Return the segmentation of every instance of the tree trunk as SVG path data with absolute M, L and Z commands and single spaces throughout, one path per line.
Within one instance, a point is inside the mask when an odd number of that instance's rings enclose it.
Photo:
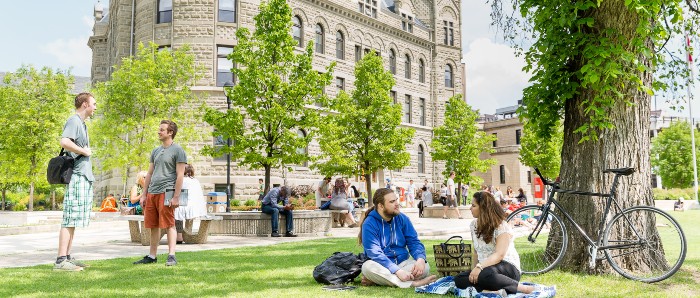
M 267 164 L 265 166 L 264 164 L 265 174 L 265 184 L 264 193 L 266 194 L 269 192 L 270 188 L 270 184 L 271 166 Z
M 31 182 L 30 185 L 29 201 L 28 206 L 28 211 L 33 211 L 33 207 L 34 189 L 34 182 Z
M 457 206 L 460 206 L 460 202 L 462 197 L 462 184 L 460 181 L 457 185 L 456 196 L 455 201 Z
M 603 170 L 610 168 L 633 167 L 637 171 L 628 177 L 620 177 L 616 194 L 616 199 L 623 209 L 637 205 L 653 205 L 650 176 L 650 141 L 649 136 L 650 96 L 642 91 L 627 87 L 632 84 L 625 84 L 626 89 L 618 90 L 625 94 L 625 98 L 635 105 L 627 105 L 621 100 L 616 100 L 615 106 L 606 112 L 616 127 L 600 132 L 598 141 L 587 141 L 579 144 L 581 135 L 573 131 L 588 122 L 581 103 L 596 96 L 596 90 L 582 89 L 581 94 L 565 103 L 564 137 L 560 178 L 562 176 L 562 188 L 604 193 L 608 193 L 613 181 L 614 174 L 603 174 Z M 635 32 L 638 22 L 637 14 L 625 7 L 623 0 L 603 1 L 594 14 L 596 24 L 590 35 L 602 35 L 605 29 L 612 28 L 630 39 L 618 41 L 626 45 Z M 558 197 L 563 206 L 576 221 L 595 242 L 604 231 L 599 231 L 599 223 L 603 214 L 605 199 L 597 197 L 588 197 L 573 195 L 563 195 Z M 566 271 L 593 273 L 603 273 L 612 272 L 610 267 L 606 261 L 598 261 L 594 270 L 589 267 L 588 244 L 571 224 L 565 220 L 569 235 L 569 245 L 565 256 L 559 267 Z M 652 81 L 652 73 L 640 73 L 640 79 L 650 88 Z M 648 59 L 638 53 L 637 57 L 651 69 L 653 68 Z M 580 57 L 574 57 L 574 62 L 580 68 Z M 652 49 L 652 44 L 647 44 Z
M 371 183 L 371 179 L 372 173 L 370 173 L 369 168 L 369 161 L 364 161 L 364 166 L 365 172 L 364 172 L 366 187 L 367 195 L 368 207 L 370 208 L 374 206 L 373 203 L 373 195 Z
M 55 190 L 53 187 L 51 190 L 51 197 L 50 210 L 55 210 Z
M 0 208 L 0 211 L 4 211 L 6 208 L 6 189 L 2 189 L 2 208 Z

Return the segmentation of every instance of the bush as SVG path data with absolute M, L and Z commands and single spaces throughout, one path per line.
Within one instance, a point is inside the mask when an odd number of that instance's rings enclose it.
M 241 201 L 239 200 L 232 200 L 231 202 L 231 206 L 239 206 L 241 205 Z
M 311 185 L 297 185 L 299 186 L 295 186 L 291 187 L 291 196 L 298 197 L 306 197 L 310 194 L 311 195 L 315 195 L 315 191 Z
M 27 206 L 23 204 L 15 204 L 12 208 L 13 211 L 25 211 L 27 210 Z
M 676 188 L 670 189 L 666 189 L 654 188 L 653 191 L 653 195 L 655 200 L 676 200 L 681 197 L 686 200 L 694 198 L 694 192 L 693 188 L 680 189 Z
M 245 205 L 246 206 L 256 206 L 257 204 L 257 200 L 256 200 L 248 199 L 250 200 L 246 200 Z

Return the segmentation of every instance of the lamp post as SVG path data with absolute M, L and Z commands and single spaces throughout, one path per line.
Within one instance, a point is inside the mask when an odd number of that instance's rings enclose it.
M 230 211 L 231 190 L 230 173 L 230 169 L 231 155 L 230 151 L 231 141 L 230 135 L 227 139 L 227 152 L 226 156 L 227 164 L 227 170 L 226 174 L 227 178 L 226 183 L 226 194 L 227 198 L 226 205 L 226 212 L 229 213 Z M 226 96 L 227 108 L 227 112 L 231 107 L 231 102 L 230 93 L 231 89 L 234 85 L 232 81 L 227 81 L 224 85 L 224 92 Z

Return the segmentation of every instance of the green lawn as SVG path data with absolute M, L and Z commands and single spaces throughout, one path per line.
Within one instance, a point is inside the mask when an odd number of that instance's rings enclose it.
M 53 272 L 49 265 L 10 269 L 0 269 L 1 278 L 0 297 L 75 297 L 79 296 L 120 297 L 142 296 L 161 297 L 187 297 L 191 296 L 208 297 L 367 297 L 392 297 L 419 296 L 411 289 L 403 289 L 376 287 L 359 287 L 355 290 L 346 292 L 326 291 L 312 277 L 313 268 L 335 251 L 360 251 L 354 238 L 333 238 L 261 247 L 250 247 L 200 252 L 178 252 L 178 266 L 168 268 L 164 266 L 164 254 L 157 265 L 133 266 L 134 257 L 90 262 L 92 267 L 83 272 Z M 647 284 L 631 281 L 618 276 L 591 276 L 554 271 L 538 276 L 524 276 L 522 280 L 557 286 L 559 297 L 700 297 L 698 286 L 700 282 L 700 236 L 696 229 L 700 224 L 700 210 L 671 213 L 681 223 L 687 238 L 689 250 L 683 268 L 671 278 L 659 283 Z M 432 245 L 440 241 L 425 241 L 429 260 L 433 260 Z

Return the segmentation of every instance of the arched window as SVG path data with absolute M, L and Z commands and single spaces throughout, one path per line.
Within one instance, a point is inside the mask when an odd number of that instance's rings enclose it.
M 405 78 L 407 79 L 411 79 L 411 62 L 410 57 L 407 53 L 405 56 L 404 69 L 405 67 Z
M 453 82 L 453 78 L 454 78 L 453 74 L 453 70 L 450 64 L 446 64 L 445 69 L 445 87 L 452 88 L 454 87 Z
M 324 30 L 321 24 L 316 24 L 315 31 L 315 36 L 316 34 L 315 41 L 315 49 L 317 53 L 319 53 L 323 54 L 324 52 Z
M 344 37 L 342 32 L 341 31 L 337 31 L 336 36 L 336 58 L 342 60 L 344 60 Z
M 303 25 L 301 20 L 299 16 L 294 16 L 293 18 L 293 22 L 292 33 L 293 37 L 298 43 L 298 47 L 303 47 Z
M 418 163 L 418 173 L 425 173 L 425 162 L 424 157 L 425 159 L 425 154 L 424 149 L 422 145 L 419 145 L 418 150 L 417 158 L 418 160 L 417 165 Z
M 418 72 L 419 78 L 419 82 L 424 83 L 425 81 L 425 68 L 424 61 L 421 59 L 419 59 L 419 68 Z
M 389 67 L 390 71 L 392 74 L 396 74 L 396 55 L 393 49 L 390 49 L 389 58 Z
M 302 148 L 297 148 L 297 153 L 306 156 L 308 156 L 308 147 L 300 147 Z M 299 129 L 297 132 L 298 136 L 301 138 L 305 138 L 306 136 L 306 132 L 303 130 Z M 308 161 L 305 161 L 299 166 L 308 167 Z

